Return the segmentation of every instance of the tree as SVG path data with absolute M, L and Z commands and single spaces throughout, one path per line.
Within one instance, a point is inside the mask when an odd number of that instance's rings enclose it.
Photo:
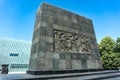
M 102 63 L 104 68 L 108 70 L 109 68 L 109 70 L 114 69 L 118 69 L 120 66 L 120 54 L 116 53 L 104 53 L 101 57 Z
M 116 43 L 114 50 L 116 53 L 120 53 L 120 38 L 117 38 Z
M 101 58 L 103 66 L 105 69 L 118 69 L 116 68 L 120 67 L 120 38 L 117 38 L 116 43 L 111 37 L 108 36 L 104 37 L 101 41 L 99 45 L 98 43 L 98 47 L 101 54 Z
M 99 50 L 101 54 L 101 55 L 105 53 L 109 53 L 113 52 L 113 50 L 115 46 L 115 41 L 109 36 L 104 37 L 101 41 L 99 45 L 98 43 Z

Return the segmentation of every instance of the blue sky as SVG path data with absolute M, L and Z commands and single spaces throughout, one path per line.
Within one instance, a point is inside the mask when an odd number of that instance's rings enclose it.
M 11 38 L 18 39 L 27 40 L 31 41 L 32 39 L 34 25 L 35 19 L 36 11 L 40 5 L 42 1 L 49 3 L 62 8 L 73 12 L 91 19 L 93 20 L 94 27 L 98 43 L 99 43 L 102 38 L 106 36 L 110 36 L 114 39 L 117 39 L 115 38 L 120 37 L 120 0 L 0 0 L 0 37 L 5 38 Z

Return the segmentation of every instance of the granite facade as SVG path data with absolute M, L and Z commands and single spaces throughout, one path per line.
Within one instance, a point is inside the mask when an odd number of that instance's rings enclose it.
M 95 34 L 93 26 L 92 20 L 89 19 L 79 15 L 65 10 L 45 3 L 43 3 L 39 9 L 37 11 L 35 24 L 33 37 L 32 44 L 31 54 L 30 61 L 29 71 L 46 71 L 53 70 L 51 71 L 58 70 L 68 70 L 66 71 L 73 70 L 92 69 L 103 69 L 103 68 L 100 61 L 100 57 L 97 45 Z M 77 41 L 78 39 L 78 43 Z

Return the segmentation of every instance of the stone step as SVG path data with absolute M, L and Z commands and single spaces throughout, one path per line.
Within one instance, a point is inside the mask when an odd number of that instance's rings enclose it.
M 115 71 L 111 70 L 113 71 L 105 71 L 91 72 L 78 73 L 68 74 L 61 74 L 47 75 L 37 75 L 23 74 L 1 74 L 0 76 L 0 80 L 9 80 L 7 79 L 11 80 L 15 79 L 16 80 L 97 80 L 109 78 L 116 77 L 120 77 L 120 71 L 113 70 Z
M 54 80 L 117 80 L 115 79 L 110 79 L 113 78 L 119 77 L 119 80 L 120 80 L 120 72 L 115 72 L 117 73 L 107 73 L 103 74 L 105 73 L 101 74 L 97 74 L 91 75 L 79 76 L 75 77 L 63 78 L 59 79 L 61 78 L 57 79 L 51 79 Z

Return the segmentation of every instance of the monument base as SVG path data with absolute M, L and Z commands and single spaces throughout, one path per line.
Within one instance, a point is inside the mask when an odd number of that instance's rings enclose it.
M 98 69 L 88 69 L 74 70 L 55 70 L 41 71 L 35 71 L 29 70 L 28 69 L 27 74 L 37 75 L 41 75 L 54 74 L 60 74 L 73 73 L 78 73 L 87 72 L 100 71 L 104 71 L 104 69 L 102 68 Z
M 59 74 L 47 75 L 37 75 L 23 74 L 4 74 L 0 75 L 0 79 L 3 80 L 9 80 L 7 79 L 12 80 L 57 80 L 55 79 L 62 80 L 67 80 L 65 79 L 70 80 L 104 80 L 102 79 L 107 80 L 120 80 L 120 71 L 116 70 L 109 70 L 105 71 L 99 71 L 95 72 L 97 71 L 93 72 L 95 71 L 91 72 L 76 73 L 72 74 L 74 73 L 63 74 Z

